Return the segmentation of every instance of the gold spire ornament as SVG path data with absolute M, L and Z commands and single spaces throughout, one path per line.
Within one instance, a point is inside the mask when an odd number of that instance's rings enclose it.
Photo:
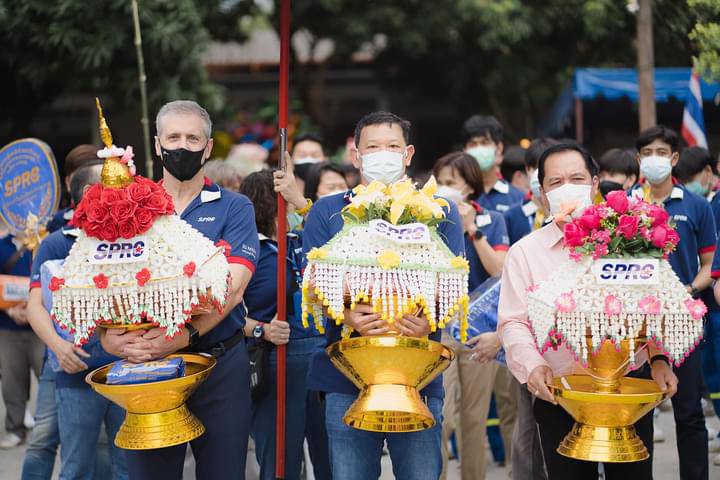
M 105 147 L 104 149 L 98 152 L 98 156 L 105 159 L 101 174 L 101 182 L 104 187 L 120 189 L 134 182 L 128 166 L 119 159 L 124 153 L 123 149 L 116 147 L 113 143 L 112 134 L 105 118 L 103 112 L 99 99 L 96 96 L 96 106 L 98 111 L 100 136 Z

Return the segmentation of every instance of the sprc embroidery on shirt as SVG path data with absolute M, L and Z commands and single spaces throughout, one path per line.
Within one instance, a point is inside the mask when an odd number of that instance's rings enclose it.
M 241 250 L 245 255 L 250 256 L 253 258 L 257 258 L 257 253 L 255 248 L 249 245 L 244 244 L 241 246 Z
M 204 217 L 198 217 L 198 222 L 213 222 L 215 221 L 216 217 L 212 216 L 206 216 Z
M 681 221 L 683 222 L 687 222 L 687 220 L 688 220 L 686 215 L 677 214 L 673 216 L 673 220 L 674 220 L 677 222 Z

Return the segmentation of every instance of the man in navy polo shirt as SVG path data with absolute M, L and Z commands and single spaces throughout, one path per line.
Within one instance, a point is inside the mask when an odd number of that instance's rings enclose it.
M 503 213 L 515 205 L 522 203 L 524 196 L 523 192 L 511 185 L 501 177 L 499 168 L 502 160 L 504 146 L 503 141 L 503 127 L 494 116 L 488 116 L 474 115 L 465 121 L 462 128 L 462 139 L 464 151 L 475 158 L 482 172 L 483 180 L 483 191 L 477 199 L 478 203 L 485 208 Z
M 679 160 L 678 146 L 679 136 L 669 128 L 658 125 L 642 131 L 636 142 L 642 184 L 633 190 L 631 195 L 649 202 L 662 204 L 674 223 L 681 240 L 675 252 L 670 255 L 669 261 L 676 275 L 695 298 L 711 284 L 710 271 L 717 240 L 717 235 L 711 208 L 706 200 L 690 192 L 683 186 L 675 183 L 671 175 L 672 168 Z M 681 366 L 674 369 L 679 381 L 678 391 L 672 398 L 676 429 L 681 479 L 708 479 L 708 445 L 704 414 L 701 404 L 703 385 L 700 349 L 696 349 Z
M 210 117 L 203 107 L 192 101 L 174 101 L 163 106 L 157 114 L 155 149 L 164 164 L 162 186 L 172 196 L 176 213 L 213 242 L 224 240 L 232 247 L 229 258 L 232 280 L 224 314 L 212 313 L 197 316 L 173 340 L 166 340 L 160 329 L 126 333 L 120 329 L 108 330 L 102 337 L 103 345 L 108 352 L 136 362 L 153 360 L 183 349 L 212 353 L 218 362 L 207 379 L 190 398 L 187 405 L 207 429 L 205 434 L 190 442 L 196 461 L 196 477 L 204 479 L 244 478 L 246 454 L 250 423 L 249 363 L 243 333 L 245 309 L 242 303 L 243 294 L 255 268 L 259 247 L 253 207 L 247 197 L 223 189 L 203 177 L 202 165 L 210 156 L 213 144 Z M 184 444 L 175 447 L 141 451 L 128 451 L 128 467 L 131 479 L 181 479 L 186 448 Z
M 437 479 L 442 469 L 441 448 L 441 417 L 443 398 L 442 378 L 438 377 L 420 393 L 426 398 L 429 409 L 438 421 L 433 428 L 417 432 L 385 434 L 354 429 L 343 424 L 344 414 L 357 397 L 358 389 L 332 365 L 323 349 L 314 354 L 308 376 L 309 388 L 326 393 L 326 420 L 329 442 L 331 467 L 334 478 L 346 480 L 379 478 L 380 474 L 380 460 L 385 440 L 390 451 L 395 477 L 399 479 Z M 355 148 L 350 152 L 353 165 L 361 171 L 363 184 L 375 180 L 388 184 L 403 178 L 414 153 L 414 147 L 409 144 L 409 122 L 389 112 L 376 112 L 365 116 L 357 123 L 355 131 Z M 303 249 L 306 254 L 310 249 L 324 245 L 344 226 L 340 212 L 349 200 L 349 192 L 321 198 L 311 209 L 304 228 Z M 369 305 L 358 305 L 353 312 L 346 311 L 346 321 L 359 335 L 382 335 L 388 331 L 387 323 L 379 319 Z M 463 232 L 455 204 L 451 202 L 450 209 L 445 209 L 448 221 L 440 223 L 439 233 L 454 254 L 464 254 Z M 432 332 L 426 318 L 407 315 L 396 324 L 403 335 L 415 337 L 429 336 L 433 340 L 440 341 L 441 331 Z M 340 340 L 342 329 L 327 321 L 326 339 L 329 344 Z

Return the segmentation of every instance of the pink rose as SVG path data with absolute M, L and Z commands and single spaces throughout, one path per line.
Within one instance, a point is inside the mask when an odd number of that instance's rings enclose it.
M 659 224 L 651 229 L 651 239 L 652 243 L 655 247 L 663 249 L 667 245 L 669 232 L 670 230 L 668 226 L 664 224 Z
M 671 243 L 674 246 L 678 245 L 680 238 L 677 232 L 673 229 L 668 227 L 667 232 L 667 242 Z
M 619 223 L 617 228 L 617 232 L 627 239 L 633 238 L 636 234 L 638 230 L 639 222 L 640 218 L 635 216 L 626 215 L 622 215 L 619 220 Z
M 650 218 L 652 222 L 652 226 L 654 227 L 658 225 L 667 223 L 669 216 L 665 209 L 658 205 L 654 204 L 650 204 L 646 206 L 647 214 Z
M 579 218 L 579 222 L 585 229 L 590 230 L 594 230 L 600 227 L 601 218 L 598 211 L 595 207 L 591 206 L 586 209 Z
M 583 229 L 574 222 L 565 224 L 564 229 L 564 242 L 566 246 L 571 247 L 575 247 L 582 246 L 584 242 L 584 239 L 587 234 L 584 229 Z
M 617 212 L 618 214 L 622 214 L 626 212 L 629 206 L 627 195 L 624 190 L 619 190 L 608 193 L 606 200 L 607 205 Z

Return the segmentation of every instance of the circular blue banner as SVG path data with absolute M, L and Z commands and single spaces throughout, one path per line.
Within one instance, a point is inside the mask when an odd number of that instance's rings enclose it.
M 29 216 L 37 217 L 39 224 L 44 225 L 50 220 L 57 209 L 60 197 L 60 186 L 57 166 L 53 153 L 47 144 L 37 139 L 27 138 L 14 141 L 0 149 L 0 187 L 2 191 L 0 198 L 0 217 L 10 228 L 14 236 L 24 232 Z

